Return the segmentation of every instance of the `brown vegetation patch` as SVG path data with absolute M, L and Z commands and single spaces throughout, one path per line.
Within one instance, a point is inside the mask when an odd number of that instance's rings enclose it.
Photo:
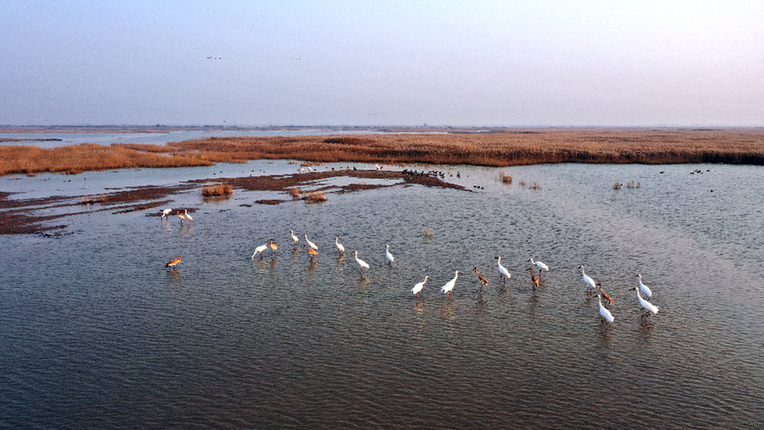
M 275 200 L 264 199 L 260 200 L 256 200 L 255 203 L 259 204 L 272 205 L 277 205 L 281 203 L 286 202 L 285 200 Z
M 233 192 L 233 188 L 228 184 L 222 183 L 218 183 L 220 184 L 211 185 L 203 187 L 201 192 L 203 197 L 209 197 L 230 196 Z
M 500 167 L 531 164 L 572 162 L 587 163 L 644 163 L 653 164 L 700 163 L 764 164 L 764 131 L 757 129 L 690 130 L 682 129 L 552 129 L 514 130 L 506 129 L 499 132 L 482 133 L 454 132 L 447 134 L 409 134 L 265 137 L 220 137 L 169 143 L 165 146 L 123 143 L 108 146 L 85 144 L 45 149 L 33 146 L 0 146 L 0 174 L 47 172 L 75 173 L 93 170 L 142 167 L 171 167 L 208 165 L 220 162 L 243 162 L 256 159 L 301 159 L 307 164 L 346 161 L 392 164 L 397 163 L 468 164 Z

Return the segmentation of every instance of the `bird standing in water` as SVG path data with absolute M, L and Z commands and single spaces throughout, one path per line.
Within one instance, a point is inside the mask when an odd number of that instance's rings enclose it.
M 614 321 L 614 317 L 612 315 L 610 311 L 603 306 L 599 296 L 598 294 L 599 312 L 602 317 L 607 323 L 611 323 Z
M 599 290 L 599 293 L 602 299 L 603 299 L 607 302 L 612 306 L 614 305 L 614 300 L 608 295 L 602 291 L 602 288 L 601 283 L 596 284 Z
M 429 276 L 426 276 L 424 280 L 422 282 L 415 284 L 411 291 L 414 295 L 420 296 L 420 292 L 422 291 L 423 287 L 427 281 L 428 280 L 430 280 Z
M 583 282 L 587 285 L 588 288 L 592 290 L 597 290 L 596 285 L 594 280 L 585 273 L 584 269 L 584 265 L 583 264 L 579 267 L 581 270 Z
M 317 251 L 318 249 L 317 245 L 309 240 L 306 233 L 303 236 L 310 247 L 311 248 Z
M 539 276 L 541 276 L 543 270 L 544 271 L 549 271 L 549 266 L 544 263 L 540 261 L 536 261 L 535 262 L 533 258 L 531 258 L 527 261 L 536 266 L 539 272 Z
M 254 259 L 257 254 L 260 253 L 260 259 L 264 258 L 263 257 L 263 251 L 265 251 L 268 247 L 268 245 L 262 245 L 257 247 L 251 258 Z
M 639 279 L 639 287 L 641 291 L 647 298 L 651 298 L 652 294 L 651 290 L 645 285 L 642 283 L 642 279 L 641 274 L 636 275 Z
M 358 258 L 358 251 L 356 250 L 352 253 L 354 253 L 354 256 L 357 262 L 360 266 L 361 267 L 360 272 L 362 276 L 363 274 L 363 270 L 364 268 L 368 269 L 370 268 L 369 264 L 362 260 Z
M 166 263 L 166 267 L 171 267 L 174 271 L 176 268 L 174 267 L 182 261 L 182 259 L 180 255 L 179 254 L 177 258 L 170 261 L 171 262 Z
M 476 267 L 473 269 L 478 278 L 479 281 L 481 285 L 481 290 L 486 286 L 490 283 L 489 282 L 485 277 L 478 273 L 478 268 Z
M 534 275 L 534 271 L 533 267 L 529 267 L 531 268 L 527 268 L 526 271 L 530 271 L 531 273 L 531 280 L 534 286 L 533 288 L 536 289 L 539 285 L 539 281 L 538 277 Z
M 338 256 L 342 254 L 345 250 L 345 247 L 341 244 L 338 242 L 338 238 L 335 238 L 335 244 L 338 250 Z
M 394 257 L 389 251 L 389 245 L 386 245 L 386 249 L 385 254 L 387 261 L 388 259 L 388 264 L 391 265 L 394 261 Z
M 502 275 L 506 278 L 501 278 L 503 279 L 503 283 L 507 283 L 506 282 L 507 279 L 511 278 L 511 275 L 507 268 L 502 265 L 501 262 L 501 258 L 502 257 L 499 256 L 495 257 L 498 261 L 498 269 L 501 275 Z
M 458 276 L 461 272 L 457 270 L 455 273 L 455 277 L 451 280 L 441 287 L 441 292 L 446 293 L 451 297 L 451 292 L 453 289 L 457 280 Z

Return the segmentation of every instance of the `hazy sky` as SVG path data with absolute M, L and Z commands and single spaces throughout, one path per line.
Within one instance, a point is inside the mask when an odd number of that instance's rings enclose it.
M 106 124 L 239 125 L 399 125 L 556 126 L 764 126 L 764 4 L 761 0 L 521 1 L 362 1 L 164 1 L 4 0 L 0 4 L 0 124 L 23 125 Z

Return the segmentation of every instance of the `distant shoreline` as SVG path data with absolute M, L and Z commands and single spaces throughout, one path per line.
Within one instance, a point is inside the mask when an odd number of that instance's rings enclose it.
M 313 162 L 358 162 L 405 165 L 410 163 L 475 165 L 501 167 L 548 163 L 669 164 L 692 163 L 716 163 L 764 165 L 764 129 L 629 129 L 625 128 L 551 129 L 547 128 L 495 129 L 433 128 L 416 132 L 403 128 L 386 130 L 384 134 L 359 134 L 295 135 L 262 137 L 250 136 L 216 137 L 157 145 L 126 143 L 114 143 L 109 146 L 90 144 L 72 145 L 46 149 L 33 146 L 0 146 L 0 174 L 77 173 L 88 171 L 127 168 L 203 166 L 223 162 L 241 163 L 258 159 L 292 159 Z M 350 129 L 338 127 L 335 131 Z

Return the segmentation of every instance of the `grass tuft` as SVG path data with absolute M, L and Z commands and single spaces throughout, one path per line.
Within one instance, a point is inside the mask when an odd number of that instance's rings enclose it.
M 310 192 L 304 197 L 304 201 L 305 199 L 307 203 L 321 203 L 326 201 L 327 199 L 321 191 L 315 191 L 314 192 Z
M 208 197 L 229 196 L 233 193 L 233 189 L 229 184 L 219 184 L 211 185 L 203 187 L 201 192 L 203 197 Z
M 512 184 L 513 177 L 505 174 L 504 172 L 500 172 L 500 179 L 502 183 L 508 184 Z

